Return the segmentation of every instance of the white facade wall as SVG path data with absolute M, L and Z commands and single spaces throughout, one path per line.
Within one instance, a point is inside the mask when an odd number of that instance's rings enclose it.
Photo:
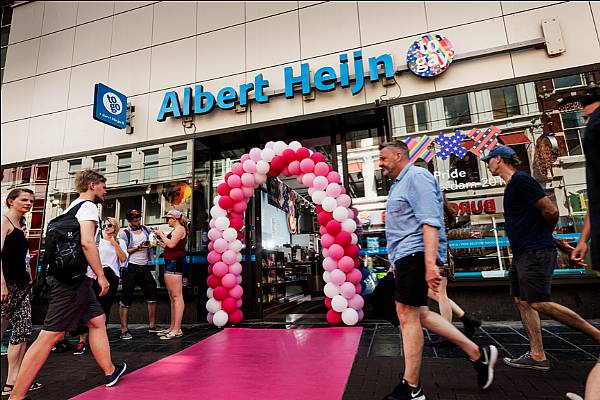
M 402 72 L 397 78 L 404 97 L 500 80 L 520 77 L 600 62 L 600 42 L 596 26 L 600 26 L 600 6 L 594 2 L 447 2 L 39 2 L 35 1 L 14 8 L 1 98 L 2 164 L 12 163 L 127 144 L 142 146 L 145 141 L 187 134 L 179 120 L 156 121 L 164 93 L 175 89 L 183 99 L 183 88 L 198 83 L 214 93 L 225 86 L 234 86 L 251 81 L 260 72 L 270 83 L 267 93 L 283 89 L 283 68 L 291 65 L 298 74 L 301 63 L 308 62 L 313 71 L 322 66 L 338 66 L 338 54 L 362 50 L 364 59 L 391 52 L 395 66 L 404 65 L 408 46 L 423 33 L 447 35 L 459 55 L 543 37 L 541 22 L 543 18 L 558 17 L 567 51 L 561 55 L 549 57 L 545 49 L 527 49 L 455 63 L 447 72 L 433 79 L 418 78 L 410 72 Z M 314 101 L 304 101 L 300 94 L 291 99 L 275 97 L 267 104 L 252 103 L 246 112 L 215 110 L 209 114 L 194 117 L 197 133 L 372 103 L 387 92 L 389 97 L 396 96 L 395 87 L 386 88 L 376 81 L 355 96 L 342 87 L 328 93 L 318 93 Z M 92 120 L 94 83 L 105 83 L 127 95 L 136 109 L 132 135 Z

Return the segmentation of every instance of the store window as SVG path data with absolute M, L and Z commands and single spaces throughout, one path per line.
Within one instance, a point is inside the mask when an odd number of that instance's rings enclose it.
M 468 94 L 460 94 L 443 98 L 444 111 L 446 120 L 446 126 L 456 126 L 471 123 L 471 113 L 469 103 Z
M 117 170 L 117 183 L 121 184 L 124 183 L 129 183 L 131 179 L 131 153 L 122 153 L 117 155 L 118 159 Z
M 69 160 L 68 163 L 68 173 L 70 177 L 71 187 L 71 188 L 75 189 L 75 174 L 80 171 L 82 170 L 82 161 L 83 160 L 80 159 L 76 160 Z
M 32 166 L 25 166 L 27 167 L 22 167 L 21 172 L 21 183 L 29 183 L 31 179 L 32 171 Z
M 156 180 L 158 177 L 159 155 L 159 149 L 148 150 L 144 151 L 144 181 L 152 180 Z
M 97 170 L 104 174 L 106 171 L 106 156 L 103 156 L 99 157 L 94 157 L 93 160 L 93 169 Z
M 490 89 L 490 96 L 491 98 L 493 115 L 494 119 L 501 119 L 514 116 L 521 114 L 516 86 L 508 86 L 506 87 Z
M 426 131 L 430 129 L 429 118 L 429 113 L 428 106 L 427 102 L 421 102 L 403 106 L 405 121 L 406 133 L 411 133 L 423 131 Z
M 144 220 L 145 224 L 160 224 L 164 223 L 161 213 L 161 203 L 160 198 L 158 193 L 144 194 L 145 205 Z
M 182 144 L 180 145 L 172 146 L 172 175 L 176 176 L 181 175 L 185 175 L 187 171 L 187 160 L 188 156 L 187 151 L 187 144 Z
M 119 215 L 118 219 L 121 226 L 127 226 L 128 222 L 126 218 L 127 211 L 133 209 L 142 210 L 142 197 L 138 195 L 139 196 L 121 197 L 118 198 L 119 206 Z
M 452 154 L 450 158 L 450 170 L 456 170 L 462 173 L 454 175 L 451 179 L 453 179 L 456 184 L 464 183 L 463 184 L 470 182 L 480 182 L 481 178 L 480 177 L 479 163 L 478 159 L 475 155 L 468 151 L 464 156 L 465 157 L 460 158 Z
M 572 75 L 554 78 L 553 79 L 554 88 L 557 90 L 583 86 L 585 84 L 581 74 Z
M 565 112 L 561 113 L 561 119 L 562 123 L 569 155 L 579 155 L 583 154 L 582 147 L 582 139 L 584 132 L 584 124 L 581 110 L 576 112 Z

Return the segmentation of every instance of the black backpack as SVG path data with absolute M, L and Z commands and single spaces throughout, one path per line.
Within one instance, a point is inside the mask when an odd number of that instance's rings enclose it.
M 77 212 L 87 200 L 78 204 L 66 213 L 55 218 L 49 222 L 46 234 L 44 261 L 41 266 L 43 270 L 47 264 L 48 268 L 47 274 L 54 277 L 60 281 L 66 283 L 74 283 L 84 277 L 87 271 L 88 263 L 81 245 L 80 224 L 76 217 Z

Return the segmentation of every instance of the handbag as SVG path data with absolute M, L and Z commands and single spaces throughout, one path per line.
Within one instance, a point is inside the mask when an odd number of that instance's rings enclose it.
M 395 297 L 395 279 L 392 271 L 389 271 L 377 284 L 373 292 L 372 297 L 373 313 L 377 316 L 386 320 L 396 327 L 400 325 L 396 310 Z

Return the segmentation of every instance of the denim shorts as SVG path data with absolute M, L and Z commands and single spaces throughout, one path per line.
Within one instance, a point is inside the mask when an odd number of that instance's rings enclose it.
M 178 258 L 180 259 L 170 260 L 166 260 L 165 265 L 165 274 L 167 274 L 184 275 L 186 271 L 186 262 L 185 258 Z

